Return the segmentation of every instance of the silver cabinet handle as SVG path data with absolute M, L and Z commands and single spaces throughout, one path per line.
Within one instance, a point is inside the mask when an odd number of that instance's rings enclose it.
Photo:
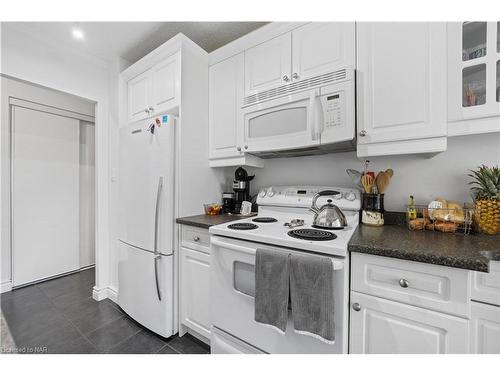
M 245 150 L 248 149 L 248 145 L 246 145 L 244 146 Z
M 153 112 L 154 110 L 154 108 L 152 107 L 150 107 L 148 108 L 150 112 Z
M 399 281 L 399 285 L 404 288 L 407 288 L 409 285 L 408 281 L 405 279 L 400 279 Z
M 361 307 L 359 303 L 354 303 L 352 306 L 353 310 L 356 311 L 360 311 L 361 309 Z
M 284 75 L 283 77 L 283 81 L 287 82 L 291 79 L 287 76 L 289 75 Z
M 154 261 L 155 279 L 156 287 L 158 299 L 161 301 L 161 294 L 159 278 L 159 263 L 161 260 L 161 255 L 157 255 L 154 257 Z
M 359 135 L 362 137 L 366 136 L 367 132 L 364 130 L 363 130 L 359 132 Z
M 196 242 L 197 242 L 201 239 L 197 236 L 196 236 L 192 239 Z
M 237 151 L 241 151 L 241 147 L 237 147 Z
M 149 114 L 149 109 L 145 109 L 144 111 L 145 113 Z
M 293 73 L 292 78 L 294 79 L 298 79 L 299 77 L 298 73 Z

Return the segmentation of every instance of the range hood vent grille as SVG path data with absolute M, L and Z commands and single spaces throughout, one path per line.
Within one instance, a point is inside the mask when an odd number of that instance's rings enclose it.
M 245 97 L 243 101 L 243 106 L 246 106 L 255 104 L 282 96 L 317 87 L 327 84 L 335 83 L 348 79 L 348 74 L 347 69 L 342 69 L 321 75 L 287 84 L 255 94 Z

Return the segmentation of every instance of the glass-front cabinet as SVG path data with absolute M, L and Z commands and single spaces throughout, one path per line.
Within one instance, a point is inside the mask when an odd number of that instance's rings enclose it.
M 473 134 L 500 131 L 500 22 L 491 22 L 470 21 L 448 23 L 448 120 L 449 124 L 448 131 L 449 135 Z

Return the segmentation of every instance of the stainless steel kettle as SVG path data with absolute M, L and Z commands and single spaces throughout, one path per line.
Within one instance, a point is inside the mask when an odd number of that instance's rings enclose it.
M 335 196 L 342 193 L 331 190 L 326 190 L 317 193 L 314 197 L 312 203 L 311 209 L 315 214 L 312 226 L 316 228 L 325 229 L 342 229 L 347 226 L 347 221 L 344 214 L 342 212 L 337 206 L 333 204 L 331 199 L 328 199 L 326 204 L 318 208 L 316 203 L 318 198 L 322 196 Z

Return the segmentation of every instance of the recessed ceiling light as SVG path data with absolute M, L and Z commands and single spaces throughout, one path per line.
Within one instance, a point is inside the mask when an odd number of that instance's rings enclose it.
M 72 34 L 73 38 L 79 40 L 83 40 L 84 38 L 84 34 L 82 30 L 78 28 L 73 28 L 72 30 Z

